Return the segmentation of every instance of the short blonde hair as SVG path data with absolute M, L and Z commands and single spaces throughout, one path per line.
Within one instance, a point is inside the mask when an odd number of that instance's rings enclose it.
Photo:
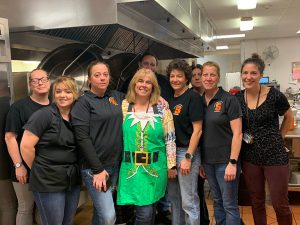
M 204 69 L 204 67 L 208 66 L 209 67 L 214 67 L 216 68 L 218 77 L 220 78 L 220 65 L 219 67 L 218 63 L 211 61 L 209 61 L 205 62 L 202 66 L 201 77 Z
M 65 86 L 66 88 L 70 89 L 73 95 L 74 101 L 78 98 L 78 89 L 76 81 L 73 77 L 67 76 L 59 76 L 55 81 L 53 84 L 53 88 L 52 92 L 53 98 L 54 100 L 55 92 L 57 85 L 61 84 Z
M 129 84 L 128 91 L 126 97 L 127 101 L 130 103 L 135 103 L 135 99 L 136 95 L 135 90 L 135 86 L 139 79 L 143 78 L 146 76 L 148 76 L 149 77 L 152 84 L 152 92 L 150 98 L 150 104 L 153 105 L 157 104 L 160 96 L 160 88 L 158 84 L 156 76 L 153 71 L 149 69 L 141 68 L 135 74 Z

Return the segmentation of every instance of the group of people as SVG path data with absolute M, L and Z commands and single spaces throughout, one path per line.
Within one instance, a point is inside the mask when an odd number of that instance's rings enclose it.
M 89 193 L 93 203 L 92 225 L 113 225 L 116 221 L 115 205 L 133 205 L 135 209 L 135 225 L 154 225 L 158 205 L 171 203 L 172 225 L 199 225 L 210 224 L 204 194 L 204 180 L 207 178 L 214 202 L 214 216 L 218 225 L 241 225 L 238 203 L 238 184 L 241 171 L 244 175 L 251 199 L 254 220 L 257 225 L 266 225 L 265 192 L 265 179 L 268 183 L 273 204 L 279 225 L 293 224 L 288 201 L 288 154 L 285 150 L 283 140 L 293 116 L 287 100 L 283 94 L 275 89 L 260 85 L 259 80 L 263 76 L 264 62 L 255 54 L 242 64 L 241 73 L 244 89 L 235 96 L 230 94 L 218 86 L 220 79 L 220 68 L 217 63 L 209 61 L 200 66 L 191 67 L 185 60 L 177 59 L 171 61 L 167 68 L 167 78 L 156 73 L 157 59 L 151 53 L 145 53 L 141 58 L 138 71 L 132 77 L 126 94 L 108 88 L 110 80 L 110 70 L 106 63 L 98 61 L 92 62 L 87 69 L 89 90 L 79 97 L 75 80 L 69 76 L 58 77 L 53 85 L 53 103 L 49 102 L 50 81 L 46 72 L 38 68 L 30 73 L 29 82 L 32 95 L 13 104 L 7 116 L 5 139 L 14 168 L 13 184 L 18 200 L 17 225 L 31 225 L 34 201 L 41 215 L 42 225 L 69 225 L 73 224 L 80 193 L 81 177 Z M 117 199 L 114 203 L 113 193 L 117 189 Z M 285 117 L 279 127 L 279 115 Z M 193 88 L 188 88 L 191 81 Z

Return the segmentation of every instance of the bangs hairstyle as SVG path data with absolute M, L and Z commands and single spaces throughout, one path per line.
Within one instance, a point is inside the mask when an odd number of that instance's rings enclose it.
M 53 85 L 53 91 L 52 89 L 53 99 L 54 99 L 56 87 L 61 84 L 71 91 L 73 95 L 74 100 L 76 100 L 78 97 L 78 91 L 77 84 L 74 78 L 69 76 L 59 76 L 55 81 Z
M 167 75 L 168 79 L 170 79 L 170 75 L 173 70 L 178 70 L 183 72 L 187 81 L 187 83 L 188 85 L 191 80 L 192 76 L 192 71 L 191 67 L 185 60 L 181 59 L 174 59 L 174 60 L 170 62 L 170 63 L 167 67 Z
M 210 61 L 208 61 L 204 63 L 202 67 L 201 76 L 202 76 L 204 68 L 204 67 L 208 66 L 209 67 L 215 67 L 217 70 L 217 74 L 219 77 L 220 79 L 220 67 L 216 62 Z
M 91 85 L 89 81 L 90 77 L 92 76 L 92 72 L 91 74 L 92 68 L 96 65 L 105 65 L 107 67 L 109 76 L 110 76 L 110 68 L 108 64 L 103 61 L 96 60 L 92 61 L 88 66 L 87 69 L 88 77 L 89 79 L 87 81 L 87 85 L 90 89 L 91 87 Z
M 153 105 L 157 104 L 160 96 L 160 88 L 158 84 L 156 76 L 153 71 L 149 69 L 141 68 L 135 74 L 131 80 L 129 84 L 128 91 L 126 97 L 127 101 L 130 103 L 135 103 L 136 94 L 135 91 L 135 87 L 138 81 L 139 80 L 147 76 L 148 77 L 149 77 L 152 84 L 152 92 L 150 96 L 150 104 Z
M 192 65 L 191 67 L 192 71 L 197 68 L 198 69 L 200 69 L 202 71 L 203 66 L 200 64 L 195 64 L 197 65 Z

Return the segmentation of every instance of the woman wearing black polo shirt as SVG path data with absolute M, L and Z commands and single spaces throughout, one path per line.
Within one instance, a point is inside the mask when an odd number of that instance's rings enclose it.
M 68 77 L 58 77 L 54 84 L 53 89 L 54 104 L 39 110 L 32 115 L 24 127 L 24 132 L 21 143 L 21 153 L 27 165 L 31 168 L 31 172 L 29 180 L 29 188 L 33 193 L 34 199 L 41 215 L 42 223 L 50 225 L 71 225 L 78 205 L 80 189 L 80 176 L 78 164 L 78 154 L 75 139 L 71 125 L 69 121 L 71 108 L 78 94 L 75 79 Z
M 83 180 L 93 201 L 94 209 L 92 225 L 115 225 L 116 217 L 111 186 L 109 186 L 107 181 L 112 185 L 116 185 L 122 150 L 122 127 L 123 117 L 121 107 L 122 101 L 125 97 L 124 94 L 117 91 L 108 90 L 108 87 L 110 79 L 109 66 L 103 62 L 95 61 L 88 66 L 88 78 L 90 90 L 84 93 L 77 101 L 72 110 L 72 124 L 74 127 L 76 138 L 80 147 L 80 151 L 84 157 L 82 164 L 81 171 Z
M 167 74 L 170 80 L 170 84 L 174 90 L 174 97 L 168 102 L 173 115 L 175 128 L 176 140 L 176 160 L 178 175 L 175 179 L 169 179 L 168 186 L 168 193 L 172 208 L 172 225 L 180 225 L 185 224 L 196 225 L 200 225 L 200 215 L 199 198 L 197 190 L 197 186 L 200 162 L 200 153 L 198 147 L 199 140 L 202 132 L 203 108 L 202 101 L 202 97 L 189 88 L 188 85 L 192 76 L 190 67 L 186 61 L 182 60 L 174 60 L 167 66 Z
M 202 177 L 206 176 L 212 192 L 214 200 L 214 215 L 216 220 L 216 224 L 225 225 L 240 225 L 240 217 L 238 203 L 238 185 L 240 170 L 240 164 L 238 161 L 242 137 L 242 123 L 241 119 L 242 113 L 237 99 L 232 95 L 225 91 L 220 86 L 218 89 L 218 83 L 220 79 L 220 69 L 218 64 L 214 62 L 205 62 L 203 66 L 201 78 L 204 89 L 203 102 L 204 100 L 204 117 L 202 143 L 203 149 L 203 155 L 204 171 L 202 166 L 200 172 Z

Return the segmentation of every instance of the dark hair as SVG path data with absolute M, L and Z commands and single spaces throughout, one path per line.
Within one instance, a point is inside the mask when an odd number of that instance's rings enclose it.
M 192 75 L 192 70 L 190 66 L 185 60 L 181 59 L 175 59 L 171 61 L 167 68 L 167 74 L 168 78 L 170 78 L 170 74 L 172 70 L 179 70 L 184 72 L 186 79 L 190 82 Z
M 253 64 L 257 66 L 260 73 L 263 74 L 265 68 L 265 64 L 263 60 L 261 58 L 257 53 L 253 53 L 251 58 L 246 59 L 243 63 L 241 67 L 241 74 L 243 69 L 246 64 Z
M 158 63 L 158 58 L 153 54 L 149 52 L 145 52 L 140 56 L 139 60 L 140 64 L 143 60 L 145 58 L 143 57 L 150 56 L 154 57 L 156 61 L 156 66 Z
M 94 61 L 93 61 L 89 64 L 87 68 L 88 78 L 90 78 L 92 74 L 91 75 L 91 71 L 94 66 L 99 64 L 100 65 L 105 65 L 107 67 L 109 75 L 110 77 L 110 68 L 108 64 L 103 61 L 96 60 Z M 91 86 L 89 82 L 87 82 L 88 87 L 91 88 Z
M 192 71 L 197 68 L 201 70 L 202 71 L 203 66 L 200 64 L 195 64 L 197 65 L 192 65 L 191 67 Z

